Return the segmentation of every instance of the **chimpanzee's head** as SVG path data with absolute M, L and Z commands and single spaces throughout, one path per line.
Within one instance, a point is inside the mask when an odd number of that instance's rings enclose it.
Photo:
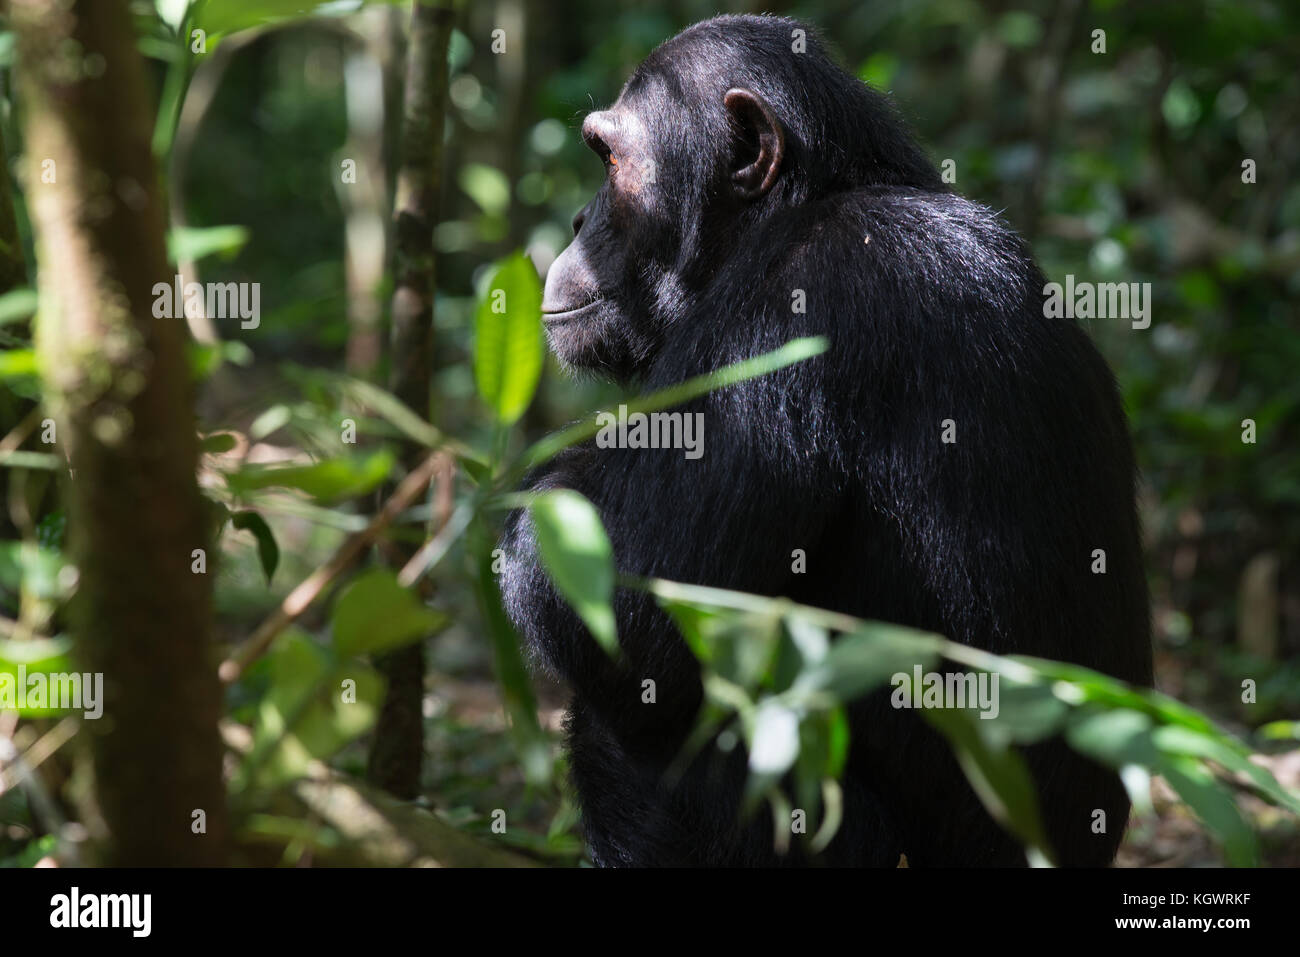
M 940 178 L 885 99 L 832 62 L 814 30 L 789 18 L 724 15 L 693 26 L 654 51 L 631 76 L 613 107 L 587 115 L 581 135 L 606 167 L 605 183 L 573 220 L 575 239 L 550 268 L 545 287 L 543 315 L 552 348 L 569 367 L 595 370 L 625 381 L 645 369 L 670 325 L 685 314 L 723 268 L 751 268 L 728 262 L 747 233 L 780 210 L 853 189 L 882 183 L 940 190 Z

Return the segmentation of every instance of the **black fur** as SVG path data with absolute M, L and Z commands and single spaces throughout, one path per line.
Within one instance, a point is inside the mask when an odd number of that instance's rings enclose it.
M 793 20 L 720 16 L 694 26 L 656 50 L 631 78 L 612 112 L 589 121 L 587 133 L 599 151 L 608 146 L 592 128 L 642 130 L 619 145 L 610 179 L 579 217 L 577 238 L 548 280 L 547 311 L 586 305 L 579 320 L 552 323 L 551 343 L 562 358 L 652 390 L 812 335 L 828 336 L 831 349 L 818 358 L 707 396 L 688 408 L 705 413 L 705 453 L 694 462 L 673 450 L 572 448 L 529 479 L 531 488 L 575 488 L 598 506 L 624 572 L 748 591 L 932 630 L 983 649 L 1073 661 L 1140 684 L 1150 681 L 1148 605 L 1134 503 L 1134 462 L 1114 379 L 1088 338 L 1069 320 L 1043 318 L 1042 276 L 1019 238 L 991 211 L 949 192 L 886 101 L 833 63 L 812 31 Z M 708 752 L 672 790 L 660 778 L 692 724 L 701 696 L 697 664 L 666 617 L 645 596 L 621 589 L 615 597 L 623 663 L 612 665 L 550 585 L 537 560 L 530 524 L 517 512 L 508 524 L 503 592 L 509 614 L 537 656 L 571 685 L 574 696 L 568 729 L 573 774 L 594 859 L 603 865 L 776 864 L 769 818 L 737 822 L 745 756 Z M 824 857 L 830 862 L 893 866 L 904 852 L 912 865 L 1020 865 L 1024 853 L 982 810 L 942 742 L 918 719 L 876 694 L 854 705 L 844 828 Z M 1063 864 L 1104 865 L 1114 857 L 1130 806 L 1116 777 L 1054 742 L 1028 751 L 1051 840 Z M 774 186 L 752 202 L 734 199 L 729 176 L 757 150 L 755 136 L 722 105 L 728 89 L 750 89 L 768 103 L 784 134 L 784 157 Z M 625 174 L 649 154 L 657 165 L 654 185 Z M 641 704 L 641 680 L 656 680 L 658 704 Z M 1092 809 L 1107 811 L 1108 834 L 1092 834 Z M 795 28 L 809 30 L 807 53 L 790 51 Z M 1107 550 L 1107 574 L 1089 570 L 1095 547 Z M 944 419 L 957 422 L 957 444 L 939 442 Z M 791 573 L 793 549 L 807 551 L 807 574 Z M 807 292 L 806 314 L 791 309 L 795 289 Z

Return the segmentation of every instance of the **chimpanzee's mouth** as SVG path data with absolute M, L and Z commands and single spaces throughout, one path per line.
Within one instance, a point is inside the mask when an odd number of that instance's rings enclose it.
M 580 318 L 593 311 L 605 301 L 604 299 L 596 299 L 580 306 L 569 309 L 557 311 L 543 311 L 542 316 L 544 323 L 551 324 L 565 322 Z

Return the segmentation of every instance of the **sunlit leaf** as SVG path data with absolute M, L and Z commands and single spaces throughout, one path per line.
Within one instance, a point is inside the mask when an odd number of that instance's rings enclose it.
M 332 622 L 334 647 L 341 658 L 362 654 L 378 654 L 430 636 L 449 622 L 446 615 L 424 606 L 413 592 L 400 586 L 394 573 L 387 569 L 375 569 L 363 574 L 344 589 L 335 607 Z
M 393 454 L 387 450 L 380 450 L 366 456 L 330 459 L 309 465 L 277 466 L 248 466 L 226 475 L 226 480 L 232 491 L 241 495 L 255 490 L 276 487 L 285 487 L 298 489 L 323 502 L 331 502 L 357 496 L 374 489 L 387 478 L 395 462 Z
M 503 261 L 492 274 L 486 286 L 486 293 L 479 303 L 475 315 L 474 372 L 480 396 L 503 425 L 516 422 L 531 402 L 541 374 L 545 350 L 541 316 L 541 287 L 533 264 L 519 252 Z
M 253 750 L 245 759 L 233 788 L 239 792 L 254 782 L 266 788 L 285 783 L 306 774 L 312 760 L 325 760 L 374 725 L 383 693 L 383 680 L 374 670 L 355 658 L 342 663 L 300 630 L 291 628 L 279 637 L 269 657 L 270 688 L 257 706 Z
M 538 494 L 530 503 L 529 512 L 535 527 L 538 550 L 543 564 L 556 588 L 584 622 L 598 643 L 613 656 L 619 650 L 612 603 L 615 577 L 611 543 L 595 508 L 585 497 L 571 490 L 559 489 Z
M 246 227 L 237 225 L 226 225 L 211 227 L 175 227 L 168 233 L 167 242 L 169 262 L 173 264 L 181 262 L 196 262 L 210 255 L 221 254 L 227 258 L 236 254 L 251 239 L 251 233 Z

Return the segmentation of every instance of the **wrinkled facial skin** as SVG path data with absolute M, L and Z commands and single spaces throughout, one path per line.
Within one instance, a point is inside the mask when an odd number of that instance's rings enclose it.
M 652 144 L 632 98 L 623 97 L 611 109 L 587 115 L 582 128 L 583 140 L 605 165 L 606 179 L 591 201 L 573 218 L 574 240 L 555 261 L 547 275 L 542 310 L 550 347 L 568 367 L 598 372 L 618 380 L 627 380 L 653 347 L 655 303 L 647 291 L 661 265 L 651 250 L 670 250 L 679 244 L 671 225 L 656 215 L 659 194 Z
M 731 86 L 693 62 L 691 51 L 667 44 L 633 76 L 612 108 L 587 115 L 582 128 L 583 139 L 605 166 L 607 177 L 593 199 L 574 219 L 575 238 L 549 270 L 542 307 L 550 345 L 565 365 L 629 383 L 646 371 L 668 329 L 683 319 L 727 260 L 756 210 L 774 208 L 767 195 L 784 172 L 785 142 L 781 124 L 767 101 L 750 89 Z

